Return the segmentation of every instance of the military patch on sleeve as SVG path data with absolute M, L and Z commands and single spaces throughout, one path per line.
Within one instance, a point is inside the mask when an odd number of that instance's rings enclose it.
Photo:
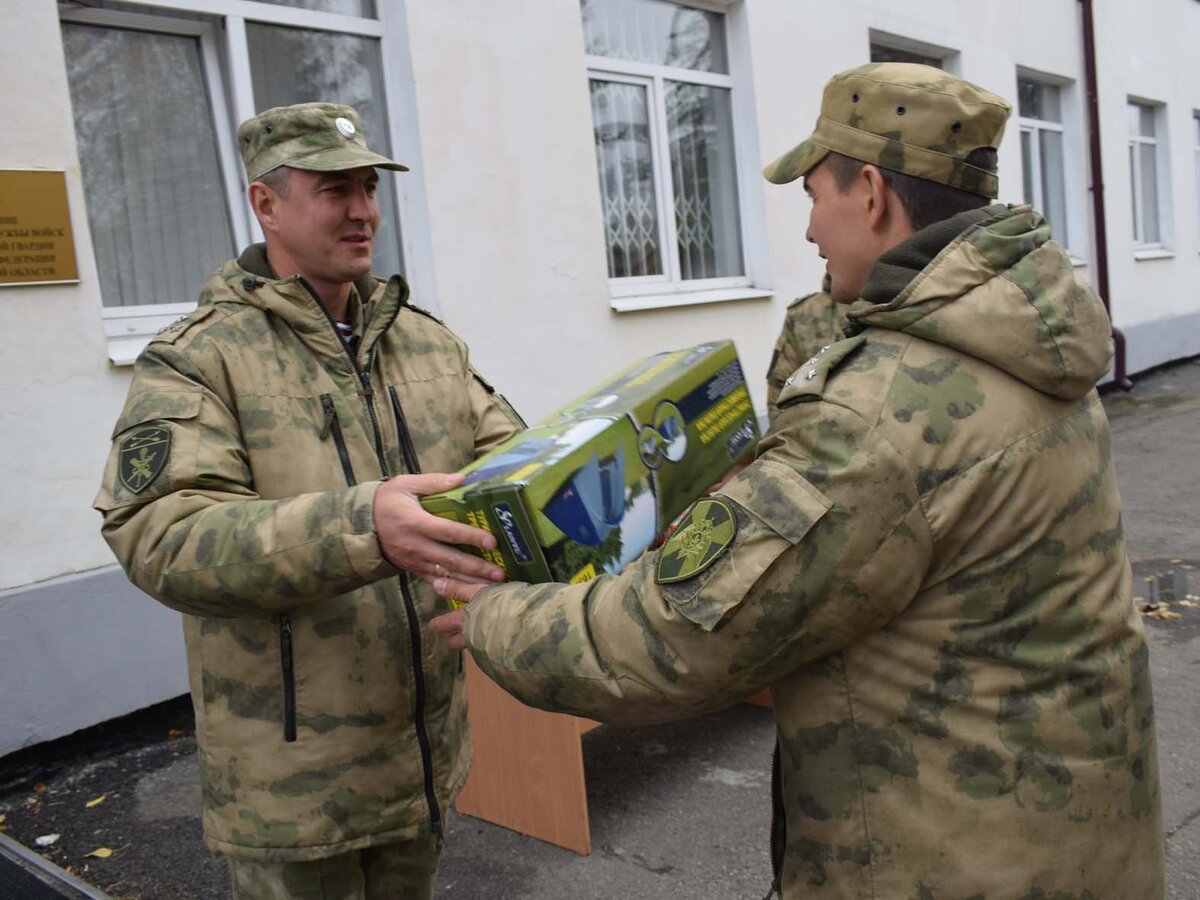
M 659 584 L 672 584 L 689 579 L 709 568 L 728 548 L 736 535 L 737 527 L 734 514 L 728 503 L 716 498 L 706 498 L 697 501 L 659 552 L 655 580 Z
M 168 460 L 171 435 L 169 427 L 158 425 L 144 425 L 132 429 L 121 441 L 118 457 L 118 478 L 125 487 L 136 495 L 149 486 L 161 472 Z

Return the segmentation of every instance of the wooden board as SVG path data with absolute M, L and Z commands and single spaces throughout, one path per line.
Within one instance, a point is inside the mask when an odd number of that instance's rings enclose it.
M 468 701 L 474 753 L 472 772 L 457 801 L 457 811 L 589 856 L 590 840 L 585 776 L 580 736 L 601 724 L 590 720 L 537 710 L 520 703 L 492 682 L 466 653 L 465 658 Z M 766 688 L 745 701 L 770 707 L 770 693 Z
M 525 706 L 495 685 L 465 654 L 467 689 L 474 754 L 473 770 L 456 803 L 458 811 L 586 855 L 590 854 L 590 831 L 580 735 L 599 724 L 571 716 L 549 713 Z

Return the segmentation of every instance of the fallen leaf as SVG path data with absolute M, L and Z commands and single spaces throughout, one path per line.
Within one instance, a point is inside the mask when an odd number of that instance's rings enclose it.
M 172 729 L 168 731 L 168 738 L 174 739 L 182 736 L 184 731 L 177 729 Z
M 86 856 L 104 859 L 111 857 L 114 851 L 106 847 L 100 847 L 86 854 Z
M 61 836 L 60 834 L 47 834 L 35 838 L 35 844 L 40 847 L 49 847 L 59 840 Z
M 40 799 L 35 796 L 30 796 L 26 798 L 26 804 L 30 806 L 35 806 L 41 803 Z
M 0 814 L 0 824 L 2 824 L 5 822 L 6 816 L 5 814 Z
M 45 784 L 41 782 L 36 782 L 33 788 L 35 793 L 40 794 L 44 793 L 47 789 Z
M 85 803 L 85 808 L 92 808 L 104 802 L 107 795 L 101 795 Z

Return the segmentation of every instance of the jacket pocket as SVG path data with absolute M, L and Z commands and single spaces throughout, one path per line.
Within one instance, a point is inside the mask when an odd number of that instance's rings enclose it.
M 389 386 L 388 390 L 398 434 L 398 440 L 402 458 L 407 472 L 411 474 L 417 474 L 421 472 L 419 460 L 397 392 L 394 386 Z
M 296 739 L 296 708 L 294 658 L 291 618 L 288 614 L 279 614 L 279 641 L 283 696 L 283 729 L 285 741 L 293 743 Z
M 198 392 L 166 391 L 144 393 L 130 400 L 111 433 L 113 441 L 101 491 L 95 503 L 97 509 L 105 511 L 129 504 L 140 504 L 169 493 L 194 481 L 199 434 L 197 419 L 201 411 L 202 395 Z
M 347 486 L 357 485 L 339 416 L 331 394 L 327 393 L 320 396 L 320 400 L 324 417 L 324 423 L 320 434 L 322 441 L 332 436 L 334 441 Z

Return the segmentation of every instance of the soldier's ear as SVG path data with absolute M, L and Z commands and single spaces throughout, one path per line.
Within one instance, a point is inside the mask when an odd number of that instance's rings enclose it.
M 248 197 L 252 210 L 264 229 L 269 230 L 275 224 L 278 217 L 278 211 L 279 195 L 268 186 L 259 181 L 253 181 L 248 188 Z
M 888 208 L 887 185 L 879 168 L 870 164 L 864 164 L 859 174 L 859 178 L 862 183 L 863 197 L 869 223 L 873 229 L 878 226 L 882 218 L 888 214 Z
M 870 164 L 864 164 L 859 176 L 864 182 L 864 194 L 868 225 L 873 232 L 897 242 L 913 232 L 907 212 L 899 196 L 888 184 L 879 168 Z

